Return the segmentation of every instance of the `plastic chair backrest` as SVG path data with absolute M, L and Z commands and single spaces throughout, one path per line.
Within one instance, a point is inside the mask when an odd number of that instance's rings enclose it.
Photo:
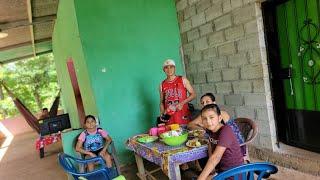
M 278 169 L 276 166 L 271 163 L 267 162 L 256 162 L 258 163 L 254 163 L 246 164 L 230 169 L 219 174 L 212 179 L 217 180 L 223 180 L 229 178 L 234 177 L 234 180 L 240 180 L 238 179 L 245 180 L 253 180 L 255 179 L 255 175 L 253 174 L 257 174 L 256 179 L 259 180 L 260 180 L 271 174 L 273 174 L 277 173 Z
M 253 140 L 257 135 L 258 131 L 258 127 L 254 121 L 250 119 L 246 118 L 237 118 L 236 117 L 235 122 L 238 126 L 241 133 L 244 138 L 245 141 L 244 144 L 241 144 L 241 146 L 249 143 L 253 141 Z
M 59 163 L 66 172 L 74 177 L 74 179 L 82 179 L 79 177 L 83 177 L 85 178 L 98 180 L 99 179 L 103 179 L 107 180 L 111 179 L 110 175 L 110 171 L 106 166 L 102 158 L 101 157 L 97 157 L 89 159 L 84 160 L 72 157 L 72 156 L 63 153 L 59 153 L 58 157 L 59 161 Z M 84 164 L 93 163 L 101 163 L 99 164 L 103 167 L 89 172 L 79 172 L 77 168 L 80 164 Z

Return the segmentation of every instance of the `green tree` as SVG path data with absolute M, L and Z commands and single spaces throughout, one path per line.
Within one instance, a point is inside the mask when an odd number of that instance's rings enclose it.
M 38 112 L 44 107 L 49 107 L 53 101 L 58 92 L 59 87 L 58 86 L 56 72 L 52 53 L 40 56 L 3 65 L 1 69 L 0 78 L 5 82 L 8 87 L 14 94 L 17 97 L 23 102 L 25 106 L 33 112 L 33 113 Z M 16 115 L 18 112 L 15 107 L 11 100 L 5 92 L 4 95 L 4 99 L 0 101 L 1 116 L 0 117 L 4 118 Z

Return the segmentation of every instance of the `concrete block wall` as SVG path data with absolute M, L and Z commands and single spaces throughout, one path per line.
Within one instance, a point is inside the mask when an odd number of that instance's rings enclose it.
M 176 0 L 177 15 L 179 24 L 184 55 L 183 59 L 185 64 L 187 77 L 191 82 L 197 92 L 198 96 L 194 102 L 199 106 L 199 99 L 201 95 L 207 92 L 211 92 L 215 94 L 217 98 L 217 103 L 223 106 L 231 115 L 238 117 L 247 117 L 255 120 L 259 127 L 259 133 L 254 142 L 254 146 L 271 149 L 275 149 L 276 138 L 276 134 L 270 90 L 263 26 L 260 4 L 252 0 Z

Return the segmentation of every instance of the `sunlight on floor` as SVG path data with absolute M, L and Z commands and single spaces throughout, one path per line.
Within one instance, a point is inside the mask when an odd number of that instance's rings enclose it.
M 5 154 L 12 141 L 14 138 L 14 137 L 10 131 L 0 122 L 0 131 L 5 135 L 5 139 L 1 146 L 0 151 L 0 163 Z

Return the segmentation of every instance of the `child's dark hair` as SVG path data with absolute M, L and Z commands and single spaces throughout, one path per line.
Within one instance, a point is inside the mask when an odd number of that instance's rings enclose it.
M 219 107 L 217 106 L 219 105 L 213 104 L 210 104 L 206 105 L 202 108 L 201 113 L 201 114 L 205 111 L 209 110 L 209 109 L 214 111 L 219 115 L 221 115 L 221 112 Z
M 48 111 L 48 108 L 43 108 L 42 111 Z
M 86 123 L 87 119 L 91 118 L 95 121 L 96 121 L 95 117 L 92 115 L 87 115 L 85 118 L 84 123 Z
M 204 93 L 206 94 L 202 95 L 200 99 L 201 99 L 206 96 L 210 97 L 210 98 L 214 103 L 215 99 L 215 96 L 211 93 Z

